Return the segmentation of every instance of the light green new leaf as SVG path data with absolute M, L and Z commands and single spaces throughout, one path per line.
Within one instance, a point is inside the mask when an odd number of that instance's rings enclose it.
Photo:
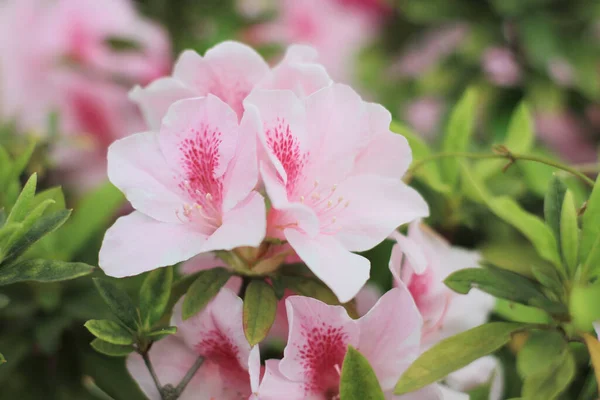
M 137 311 L 131 299 L 127 293 L 110 281 L 98 278 L 94 278 L 93 280 L 99 293 L 113 314 L 127 327 L 133 330 L 137 330 L 138 324 Z
M 130 345 L 134 343 L 134 339 L 132 333 L 114 321 L 106 320 L 89 320 L 84 325 L 94 336 L 108 343 L 119 345 Z
M 60 232 L 60 238 L 61 254 L 66 258 L 70 258 L 74 255 L 98 232 L 104 231 L 114 217 L 117 211 L 124 201 L 124 198 L 121 192 L 109 182 L 108 182 L 87 195 L 77 206 L 72 217 Z
M 150 328 L 161 319 L 166 309 L 169 300 L 173 278 L 173 272 L 172 267 L 165 267 L 150 272 L 144 281 L 140 289 L 140 309 L 143 326 L 147 329 Z
M 445 378 L 448 374 L 461 368 L 480 358 L 497 350 L 510 341 L 513 333 L 526 329 L 528 325 L 520 323 L 492 322 L 477 327 L 441 341 L 425 352 L 411 365 L 401 377 L 395 388 L 395 394 L 405 394 L 416 390 Z
M 170 326 L 165 328 L 161 328 L 145 334 L 146 337 L 154 341 L 158 341 L 168 336 L 175 334 L 177 331 L 177 327 L 173 326 Z
M 580 251 L 580 258 L 584 266 L 582 271 L 589 271 L 596 272 L 600 270 L 600 174 L 597 179 L 591 194 L 587 202 L 587 206 L 582 218 L 582 225 Z
M 4 267 L 0 268 L 0 286 L 12 284 L 18 282 L 26 281 L 49 282 L 61 281 L 73 279 L 90 274 L 93 270 L 92 266 L 83 263 L 73 262 L 66 262 L 54 260 L 34 259 L 20 262 Z
M 349 346 L 344 359 L 341 372 L 340 383 L 340 400 L 385 400 L 384 394 L 379 383 L 376 375 L 369 363 L 367 359 L 352 346 Z
M 467 294 L 472 288 L 476 288 L 493 296 L 512 301 L 525 305 L 540 308 L 553 314 L 560 314 L 567 313 L 566 307 L 560 303 L 550 300 L 539 289 L 535 283 L 515 273 L 497 268 L 470 268 L 460 270 L 453 273 L 446 278 L 444 282 L 450 289 L 462 294 Z
M 23 188 L 16 202 L 12 208 L 10 213 L 7 219 L 7 223 L 14 222 L 20 222 L 24 220 L 30 210 L 31 203 L 35 197 L 35 193 L 37 184 L 37 174 L 34 173 L 29 179 Z
M 579 242 L 579 231 L 577 219 L 577 214 L 572 193 L 567 191 L 564 198 L 562 206 L 560 228 L 560 241 L 563 258 L 568 268 L 569 276 L 574 276 L 578 264 Z
M 465 192 L 474 200 L 486 204 L 495 215 L 521 232 L 534 246 L 541 257 L 550 262 L 556 266 L 562 265 L 558 251 L 556 240 L 550 228 L 538 217 L 524 210 L 517 202 L 510 198 L 505 196 L 495 197 L 490 194 L 482 183 L 475 178 L 470 169 L 467 163 L 462 163 L 462 170 L 463 183 Z
M 129 345 L 117 345 L 106 342 L 100 339 L 94 339 L 90 344 L 96 351 L 102 354 L 114 357 L 122 357 L 128 355 L 135 350 L 133 346 Z
M 247 288 L 244 296 L 243 317 L 243 327 L 245 335 L 250 345 L 253 346 L 260 342 L 266 337 L 274 322 L 276 317 L 278 300 L 272 287 L 268 284 L 261 280 L 252 280 Z
M 561 212 L 567 188 L 565 184 L 554 174 L 547 190 L 544 200 L 544 215 L 546 223 L 552 230 L 558 243 L 560 244 L 560 228 Z
M 219 291 L 223 287 L 230 277 L 231 273 L 227 269 L 220 267 L 203 271 L 199 273 L 197 278 L 190 287 L 184 299 L 182 310 L 182 314 L 184 321 L 202 310 Z
M 468 150 L 469 143 L 474 132 L 475 120 L 477 105 L 477 92 L 472 88 L 467 90 L 457 105 L 453 110 L 450 117 L 447 128 L 442 147 L 443 152 L 463 152 Z M 446 158 L 441 160 L 441 172 L 444 179 L 450 186 L 454 186 L 458 180 L 459 170 L 459 160 L 452 158 Z
M 37 193 L 34 198 L 32 202 L 31 206 L 34 207 L 38 205 L 47 200 L 53 200 L 53 204 L 46 210 L 51 211 L 58 211 L 66 208 L 64 194 L 61 187 L 53 187 Z

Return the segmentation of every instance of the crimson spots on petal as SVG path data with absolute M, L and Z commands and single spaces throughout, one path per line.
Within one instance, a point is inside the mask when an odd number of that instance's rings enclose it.
M 302 333 L 304 340 L 301 345 L 297 345 L 298 349 L 298 361 L 306 372 L 305 396 L 311 393 L 330 393 L 337 392 L 339 385 L 339 381 L 340 375 L 339 371 L 346 353 L 349 337 L 342 327 L 336 327 L 329 325 L 322 321 L 319 325 L 303 326 Z
M 266 131 L 267 144 L 269 148 L 282 165 L 287 176 L 286 189 L 289 195 L 291 193 L 302 176 L 302 172 L 308 158 L 309 154 L 304 152 L 300 149 L 299 140 L 292 134 L 289 124 L 278 118 L 276 125 Z
M 195 347 L 196 352 L 210 362 L 216 364 L 225 371 L 227 376 L 233 380 L 244 381 L 248 379 L 248 373 L 240 364 L 238 359 L 239 349 L 225 334 L 217 330 L 212 330 L 204 335 L 199 343 Z

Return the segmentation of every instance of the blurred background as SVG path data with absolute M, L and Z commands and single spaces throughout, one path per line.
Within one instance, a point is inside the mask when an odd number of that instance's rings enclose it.
M 288 44 L 299 43 L 314 45 L 333 79 L 354 86 L 366 100 L 384 104 L 399 125 L 438 150 L 450 111 L 468 87 L 478 91 L 476 135 L 470 150 L 489 151 L 494 143 L 502 143 L 513 111 L 525 100 L 533 117 L 536 142 L 533 153 L 595 168 L 600 138 L 600 2 L 592 0 L 63 0 L 0 0 L 0 158 L 16 157 L 35 140 L 37 145 L 26 171 L 40 175 L 40 190 L 63 186 L 67 207 L 75 207 L 74 220 L 87 222 L 67 236 L 52 237 L 32 250 L 48 258 L 84 261 L 94 265 L 103 233 L 119 212 L 128 212 L 119 193 L 105 183 L 106 149 L 113 140 L 145 129 L 140 113 L 128 99 L 128 90 L 169 74 L 179 52 L 191 48 L 201 53 L 222 40 L 239 40 L 256 48 L 270 63 L 278 62 Z M 84 320 L 104 317 L 107 311 L 87 278 L 59 284 L 17 284 L 0 288 L 0 350 L 10 362 L 0 366 L 0 399 L 143 399 L 120 360 L 97 355 L 89 346 L 90 336 L 82 326 Z M 418 179 L 413 182 L 433 207 L 430 223 L 455 244 L 482 249 L 486 259 L 508 268 L 523 270 L 537 255 L 516 231 L 459 193 L 439 193 Z M 541 215 L 543 197 L 552 169 L 536 165 L 502 174 L 485 174 L 490 191 L 510 195 L 528 210 Z M 373 282 L 383 288 L 391 286 L 387 263 L 391 246 L 386 242 L 368 253 L 373 263 Z M 0 185 L 0 208 L 11 206 L 21 185 Z M 511 353 L 500 355 L 507 366 L 508 398 L 519 393 L 519 378 L 510 373 Z M 143 276 L 125 280 L 134 295 Z M 512 318 L 511 311 L 499 308 L 494 318 Z M 584 191 L 574 179 L 569 186 L 583 197 Z M 76 240 L 77 246 L 59 244 Z

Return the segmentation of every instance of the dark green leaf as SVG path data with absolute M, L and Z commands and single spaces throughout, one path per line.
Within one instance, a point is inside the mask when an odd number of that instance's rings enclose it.
M 128 294 L 113 283 L 107 280 L 98 278 L 93 279 L 98 291 L 113 314 L 127 327 L 133 330 L 137 330 L 138 323 L 137 312 L 135 307 L 131 299 Z
M 168 336 L 176 333 L 177 331 L 177 327 L 173 326 L 169 326 L 169 327 L 158 329 L 146 334 L 146 337 L 154 341 L 158 341 Z
M 529 376 L 524 380 L 522 391 L 522 395 L 525 400 L 531 400 L 544 399 L 553 400 L 558 398 L 560 394 L 566 390 L 574 378 L 576 371 L 575 361 L 573 355 L 568 346 L 549 361 L 543 364 L 544 368 L 536 373 Z
M 134 347 L 130 345 L 117 345 L 106 342 L 100 339 L 94 339 L 90 344 L 96 351 L 100 353 L 108 356 L 119 357 L 127 356 L 134 351 Z
M 467 90 L 451 113 L 443 143 L 442 150 L 445 152 L 463 152 L 468 150 L 470 140 L 474 131 L 475 121 L 475 117 L 477 106 L 477 95 L 475 89 L 472 88 Z M 455 185 L 458 179 L 459 171 L 459 161 L 453 157 L 441 160 L 442 169 L 441 170 L 445 182 L 451 186 Z
M 227 269 L 220 267 L 200 272 L 198 277 L 190 287 L 184 299 L 182 310 L 183 320 L 187 319 L 199 312 L 207 305 L 210 300 L 214 297 L 230 278 L 231 274 Z
M 340 383 L 340 400 L 383 400 L 386 399 L 379 383 L 376 375 L 366 358 L 361 354 L 352 346 L 349 346 L 344 359 L 341 372 Z
M 477 327 L 441 341 L 425 352 L 408 368 L 397 383 L 394 394 L 405 394 L 416 390 L 445 378 L 448 374 L 461 368 L 480 358 L 497 350 L 510 341 L 513 333 L 526 329 L 528 325 L 520 323 L 492 322 Z
M 114 321 L 106 320 L 90 320 L 83 325 L 96 337 L 106 342 L 117 345 L 128 345 L 133 344 L 134 340 L 131 332 Z
M 26 216 L 30 210 L 30 206 L 32 201 L 35 196 L 36 187 L 37 183 L 37 174 L 33 174 L 29 179 L 23 188 L 16 202 L 12 208 L 7 220 L 7 222 L 21 222 Z
M 572 193 L 568 190 L 565 195 L 562 207 L 560 230 L 561 234 L 560 239 L 562 254 L 571 277 L 575 274 L 576 269 L 578 265 L 579 241 L 579 231 L 577 219 L 577 214 Z
M 3 262 L 5 265 L 15 261 L 20 256 L 31 246 L 43 237 L 59 228 L 69 218 L 71 211 L 69 210 L 63 210 L 54 212 L 48 214 L 36 221 L 26 233 L 15 241 L 12 245 L 7 256 Z
M 600 174 L 597 179 L 591 194 L 587 202 L 587 206 L 582 218 L 581 246 L 580 251 L 582 263 L 584 264 L 583 271 L 596 271 L 600 270 Z
M 540 265 L 534 265 L 531 270 L 535 278 L 541 285 L 555 294 L 555 295 L 560 296 L 564 293 L 564 289 L 559 276 L 557 272 L 554 268 L 546 266 Z
M 153 271 L 148 274 L 143 283 L 140 290 L 140 309 L 142 322 L 147 330 L 160 320 L 165 311 L 169 300 L 173 277 L 173 272 L 172 267 L 165 267 Z
M 566 185 L 554 174 L 545 196 L 544 203 L 544 214 L 547 225 L 552 229 L 558 243 L 560 243 L 560 226 L 561 212 L 565 194 L 567 190 Z
M 33 259 L 16 263 L 9 266 L 0 268 L 0 286 L 7 285 L 18 282 L 27 281 L 50 282 L 68 280 L 76 278 L 90 274 L 93 270 L 92 266 L 82 263 L 74 263 L 52 260 Z
M 34 329 L 36 345 L 42 352 L 48 355 L 56 354 L 61 342 L 61 339 L 66 330 L 71 327 L 72 319 L 63 315 L 53 315 L 55 316 L 41 317 L 36 318 L 36 325 Z
M 250 345 L 253 346 L 262 341 L 267 335 L 275 320 L 278 300 L 272 287 L 263 281 L 259 280 L 252 280 L 246 290 L 244 298 L 243 317 L 243 326 L 245 335 Z
M 541 308 L 553 314 L 559 313 L 566 313 L 566 308 L 561 304 L 549 299 L 540 291 L 535 283 L 515 273 L 497 268 L 490 267 L 486 268 L 470 268 L 457 271 L 448 276 L 444 281 L 447 286 L 458 293 L 467 294 L 473 287 L 497 297 L 533 307 Z

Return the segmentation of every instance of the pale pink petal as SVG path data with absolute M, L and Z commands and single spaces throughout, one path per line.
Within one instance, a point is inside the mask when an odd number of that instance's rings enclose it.
M 206 236 L 198 231 L 192 230 L 189 225 L 159 222 L 139 212 L 135 211 L 127 216 L 119 218 L 111 228 L 106 232 L 99 255 L 99 265 L 108 276 L 121 277 L 135 275 L 161 267 L 175 264 L 188 259 L 201 252 Z
M 377 302 L 383 293 L 381 289 L 376 285 L 371 283 L 367 283 L 358 293 L 355 298 L 356 309 L 359 316 L 363 316 L 369 312 Z
M 144 116 L 146 123 L 150 129 L 157 130 L 160 128 L 161 122 L 167 111 L 170 105 L 179 100 L 187 98 L 195 97 L 194 92 L 187 88 L 179 81 L 169 77 L 156 80 L 147 86 L 143 88 L 139 86 L 134 87 L 129 94 L 129 98 L 139 106 Z
M 255 345 L 250 352 L 248 362 L 248 370 L 250 378 L 250 385 L 253 393 L 256 393 L 258 390 L 260 382 L 261 369 L 260 358 L 260 354 L 258 345 Z
M 466 392 L 487 384 L 491 382 L 490 393 L 490 400 L 499 400 L 502 398 L 503 386 L 503 374 L 501 365 L 495 357 L 491 356 L 486 356 L 475 361 L 463 368 L 448 375 L 446 382 L 450 388 L 460 391 Z
M 364 316 L 358 320 L 360 331 L 360 339 L 358 349 L 369 361 L 377 376 L 382 389 L 386 391 L 394 387 L 399 377 L 418 356 L 420 351 L 420 345 L 421 329 L 423 321 L 409 291 L 405 288 L 394 288 L 382 296 L 372 309 Z
M 402 135 L 390 131 L 391 115 L 388 110 L 378 104 L 368 103 L 367 107 L 369 118 L 369 132 L 371 139 L 368 145 L 360 154 L 357 159 L 355 168 L 352 172 L 357 175 L 362 174 L 373 174 L 395 178 L 401 178 L 404 174 L 412 161 L 412 153 L 407 141 Z
M 370 263 L 366 258 L 352 253 L 345 249 L 333 236 L 319 235 L 313 238 L 297 230 L 289 228 L 284 231 L 286 239 L 299 256 L 317 277 L 330 287 L 342 303 L 349 301 L 356 295 L 369 278 Z
M 260 385 L 258 393 L 257 400 L 279 400 L 283 399 L 290 400 L 320 400 L 322 396 L 318 395 L 316 396 L 306 395 L 305 392 L 304 383 L 291 381 L 280 373 L 279 368 L 280 360 L 273 360 L 267 360 L 265 364 L 266 366 L 265 374 Z
M 336 236 L 346 248 L 352 251 L 365 251 L 373 247 L 382 241 L 399 226 L 425 216 L 429 214 L 428 205 L 418 192 L 397 180 L 375 176 L 362 175 L 348 178 L 338 185 L 337 192 L 342 196 L 348 205 L 338 218 L 335 226 L 338 231 Z
M 110 147 L 108 151 L 108 175 L 111 182 L 123 192 L 134 208 L 158 220 L 169 222 L 178 222 L 176 211 L 186 202 L 178 193 L 177 183 L 159 148 L 156 134 L 152 132 L 146 132 L 133 135 L 115 142 Z
M 258 247 L 265 237 L 266 229 L 266 213 L 264 199 L 259 193 L 253 191 L 245 200 L 241 202 L 233 209 L 223 214 L 223 219 L 222 223 L 207 239 L 202 247 L 203 251 L 228 250 L 243 246 Z
M 241 119 L 243 112 L 243 101 L 258 82 L 269 73 L 269 67 L 259 54 L 251 48 L 239 42 L 225 41 L 208 50 L 203 58 L 190 51 L 184 52 L 175 67 L 174 76 L 181 80 L 201 96 L 211 93 L 230 105 Z
M 357 346 L 359 338 L 359 328 L 357 322 L 351 319 L 344 308 L 340 306 L 330 306 L 310 297 L 292 296 L 286 300 L 286 306 L 290 328 L 288 343 L 284 351 L 284 356 L 279 365 L 279 370 L 287 379 L 299 382 L 304 382 L 304 394 L 323 393 L 339 387 L 339 372 L 337 368 L 341 368 L 347 349 L 347 345 Z
M 427 266 L 427 261 L 423 252 L 423 250 L 416 241 L 395 231 L 389 236 L 397 242 L 393 247 L 389 267 L 395 279 L 399 279 L 402 275 L 400 271 L 404 268 L 403 264 L 405 256 L 411 271 L 417 274 L 421 274 L 424 273 Z

